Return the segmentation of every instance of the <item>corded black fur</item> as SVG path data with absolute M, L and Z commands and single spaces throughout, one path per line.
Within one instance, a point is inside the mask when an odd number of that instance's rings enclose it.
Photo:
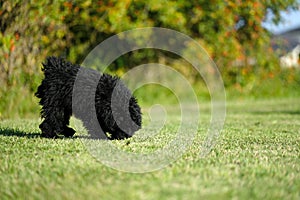
M 42 69 L 45 76 L 35 95 L 40 99 L 40 104 L 42 107 L 41 116 L 44 120 L 39 126 L 42 132 L 42 137 L 55 138 L 60 134 L 62 134 L 67 137 L 74 136 L 75 132 L 72 128 L 68 127 L 70 118 L 72 114 L 72 99 L 73 87 L 79 70 L 83 69 L 78 65 L 68 62 L 63 59 L 54 57 L 48 57 L 44 63 Z M 122 139 L 130 137 L 134 134 L 134 132 L 141 128 L 141 110 L 135 99 L 128 88 L 120 81 L 118 77 L 106 74 L 102 74 L 98 82 L 95 94 L 95 105 L 96 115 L 101 128 L 100 132 L 109 133 L 110 135 L 109 139 Z M 117 96 L 112 104 L 113 91 Z M 83 110 L 87 113 L 92 112 L 92 110 Z M 124 113 L 128 112 L 129 109 L 129 115 L 125 115 Z M 85 99 L 84 95 L 79 98 Z M 112 110 L 112 105 L 116 107 Z M 84 120 L 84 123 L 90 119 Z M 85 80 L 90 78 L 88 76 Z M 89 80 L 87 80 L 87 85 Z

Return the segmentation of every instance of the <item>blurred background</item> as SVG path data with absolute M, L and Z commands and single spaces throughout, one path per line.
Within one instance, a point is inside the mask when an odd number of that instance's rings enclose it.
M 53 55 L 63 57 L 72 62 L 80 64 L 90 51 L 101 42 L 113 35 L 130 29 L 144 27 L 163 27 L 173 29 L 188 35 L 201 44 L 215 62 L 223 76 L 228 100 L 268 98 L 292 98 L 300 96 L 300 21 L 299 0 L 265 0 L 261 1 L 249 0 L 245 1 L 237 0 L 214 0 L 210 1 L 202 0 L 179 0 L 175 1 L 153 0 L 149 1 L 141 0 L 85 0 L 64 1 L 34 0 L 0 0 L 0 119 L 8 118 L 39 117 L 39 111 L 38 100 L 33 96 L 36 89 L 43 77 L 41 70 L 41 64 L 47 56 Z M 144 63 L 159 63 L 171 66 L 185 76 L 196 89 L 198 98 L 204 101 L 209 99 L 209 94 L 199 74 L 185 61 L 172 53 L 150 49 L 146 49 L 129 53 L 118 58 L 108 69 L 109 73 L 121 75 L 133 67 Z M 158 88 L 147 86 L 143 89 L 139 89 L 136 93 L 142 105 L 149 105 L 156 101 L 169 103 L 176 102 L 176 98 L 172 98 L 171 92 L 165 88 Z

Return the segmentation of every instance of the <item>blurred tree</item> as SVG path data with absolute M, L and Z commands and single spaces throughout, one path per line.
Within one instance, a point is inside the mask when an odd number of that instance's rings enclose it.
M 252 80 L 254 74 L 261 70 L 268 70 L 275 66 L 272 61 L 273 51 L 269 48 L 270 33 L 261 26 L 268 12 L 273 13 L 273 21 L 277 24 L 280 20 L 279 12 L 290 8 L 294 8 L 298 6 L 297 0 L 248 0 L 244 1 L 238 0 L 214 0 L 210 1 L 202 0 L 176 0 L 169 1 L 153 0 L 149 1 L 139 0 L 76 0 L 72 1 L 20 0 L 0 0 L 0 82 L 1 86 L 0 93 L 0 111 L 13 109 L 17 101 L 32 100 L 33 93 L 40 77 L 39 69 L 41 63 L 47 55 L 59 55 L 65 57 L 74 62 L 80 63 L 90 50 L 106 38 L 119 32 L 135 28 L 153 26 L 170 28 L 189 35 L 200 43 L 208 52 L 218 65 L 224 76 L 227 84 L 248 82 L 239 74 L 244 74 Z M 154 62 L 165 56 L 178 58 L 170 53 L 160 51 L 142 50 L 124 55 L 113 64 L 113 69 L 118 70 L 145 62 Z M 26 112 L 31 107 L 26 105 L 22 108 L 16 108 L 15 112 Z M 236 68 L 237 65 L 242 65 L 246 68 Z M 21 98 L 17 95 L 20 91 L 23 94 Z M 254 58 L 257 67 L 252 66 Z M 14 96 L 12 90 L 17 90 Z M 194 73 L 189 73 L 192 77 Z
M 40 63 L 46 56 L 57 52 L 61 52 L 70 42 L 70 37 L 66 34 L 67 26 L 63 21 L 63 16 L 67 14 L 59 11 L 61 6 L 60 4 L 53 4 L 48 1 L 36 1 L 24 0 L 4 1 L 0 0 L 0 5 L 0 58 L 0 100 L 0 116 L 22 116 L 37 109 L 36 103 L 31 103 L 34 99 L 33 94 L 36 88 L 40 78 Z
M 265 62 L 272 59 L 273 54 L 269 46 L 270 33 L 262 27 L 262 23 L 269 12 L 273 13 L 273 19 L 274 23 L 278 23 L 280 19 L 279 12 L 290 8 L 296 8 L 298 5 L 297 0 L 262 0 L 264 1 L 250 0 L 245 1 L 237 0 L 230 0 L 226 1 L 220 0 L 207 1 L 203 0 L 197 0 L 187 1 L 183 0 L 175 1 L 163 1 L 159 0 L 145 1 L 140 0 L 136 1 L 128 0 L 121 1 L 111 0 L 101 0 L 97 1 L 87 0 L 78 0 L 73 2 L 65 3 L 64 6 L 68 13 L 64 21 L 68 26 L 73 37 L 72 44 L 69 48 L 67 55 L 72 61 L 80 62 L 86 56 L 89 51 L 106 38 L 122 31 L 140 27 L 150 27 L 150 26 L 171 28 L 189 35 L 200 42 L 212 57 L 223 72 L 232 71 L 231 69 L 237 64 L 248 67 L 254 59 L 259 66 L 267 68 L 275 63 Z M 167 54 L 163 52 L 154 53 L 150 50 L 145 50 L 137 53 L 131 53 L 127 56 L 124 56 L 116 62 L 114 68 L 126 67 L 130 67 L 142 62 L 146 62 L 157 60 L 159 56 Z

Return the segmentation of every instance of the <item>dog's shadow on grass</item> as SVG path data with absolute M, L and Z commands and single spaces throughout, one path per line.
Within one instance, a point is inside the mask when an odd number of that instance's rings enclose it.
M 35 138 L 40 137 L 41 135 L 40 133 L 34 132 L 30 132 L 30 133 L 23 131 L 15 129 L 5 128 L 0 128 L 0 136 L 6 136 L 10 137 L 8 136 L 14 137 L 12 136 L 18 137 Z
M 26 132 L 21 130 L 8 128 L 0 128 L 0 136 L 14 137 L 31 138 L 39 138 L 48 139 L 52 139 L 54 138 L 45 138 L 41 136 L 41 133 L 35 132 Z M 86 135 L 75 135 L 72 137 L 68 137 L 60 136 L 54 139 L 86 139 L 98 140 L 98 138 L 94 138 L 90 136 Z

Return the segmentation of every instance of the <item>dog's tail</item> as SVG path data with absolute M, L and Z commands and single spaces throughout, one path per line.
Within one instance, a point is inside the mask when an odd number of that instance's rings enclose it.
M 57 87 L 58 83 L 62 85 L 67 83 L 74 82 L 75 78 L 80 66 L 75 64 L 73 64 L 61 58 L 60 58 L 52 56 L 46 58 L 45 62 L 42 63 L 42 68 L 41 68 L 44 73 L 45 77 L 42 82 L 40 86 L 37 89 L 37 93 L 36 91 L 35 96 L 42 99 L 45 95 L 47 89 L 48 90 L 50 86 Z
M 54 56 L 51 56 L 47 57 L 45 62 L 42 63 L 43 66 L 42 69 L 46 77 L 49 74 L 66 73 L 73 73 L 78 71 L 79 66 L 73 64 L 69 62 L 62 58 L 59 58 Z

